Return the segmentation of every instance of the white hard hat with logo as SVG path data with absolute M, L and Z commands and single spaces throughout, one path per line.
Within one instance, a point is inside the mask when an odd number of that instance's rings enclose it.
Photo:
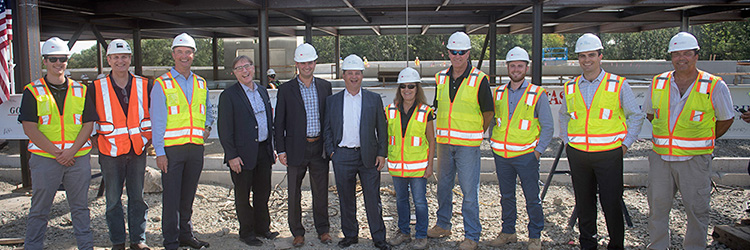
M 595 35 L 590 33 L 587 33 L 583 35 L 577 40 L 575 49 L 575 53 L 579 53 L 583 52 L 592 51 L 603 49 L 602 43 L 600 39 L 600 38 Z
M 691 34 L 687 32 L 680 32 L 672 37 L 669 44 L 668 51 L 670 53 L 676 51 L 687 50 L 700 49 L 697 39 Z
M 132 54 L 132 51 L 130 45 L 125 41 L 121 39 L 115 39 L 110 42 L 108 46 L 106 55 L 115 54 Z
M 401 84 L 402 83 L 410 83 L 421 82 L 421 77 L 419 73 L 414 69 L 410 67 L 406 67 L 399 73 L 397 83 Z
M 193 49 L 194 51 L 197 50 L 196 45 L 194 38 L 186 33 L 181 33 L 175 37 L 172 43 L 171 49 L 182 46 L 183 47 L 188 47 Z
M 467 50 L 471 49 L 471 42 L 469 37 L 466 33 L 459 31 L 460 32 L 456 32 L 451 35 L 446 46 L 449 50 Z
M 53 37 L 51 38 L 50 38 L 46 41 L 45 42 L 42 47 L 42 54 L 43 56 L 50 55 L 65 55 L 67 56 L 71 54 L 69 49 L 67 43 L 61 39 L 57 37 Z
M 308 62 L 316 60 L 318 56 L 315 49 L 311 44 L 307 43 L 303 43 L 296 48 L 295 51 L 294 61 L 297 62 L 303 63 L 304 62 Z
M 342 70 L 365 70 L 365 68 L 363 60 L 358 56 L 354 54 L 351 54 L 344 59 L 342 65 Z
M 276 73 L 274 69 L 268 69 L 267 71 L 267 75 L 275 75 Z
M 507 52 L 506 57 L 506 62 L 517 61 L 522 61 L 531 62 L 529 58 L 528 52 L 524 49 L 520 47 L 516 46 Z

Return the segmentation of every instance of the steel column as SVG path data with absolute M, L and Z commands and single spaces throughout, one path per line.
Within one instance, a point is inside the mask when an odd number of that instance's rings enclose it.
M 42 68 L 40 48 L 40 31 L 39 4 L 38 0 L 17 0 L 13 16 L 14 20 L 14 53 L 17 64 L 14 70 L 15 74 L 15 87 L 16 93 L 22 93 L 25 85 L 34 80 L 42 77 Z M 20 153 L 22 184 L 22 188 L 31 188 L 32 184 L 28 161 L 30 154 L 27 149 L 28 140 L 22 140 L 19 147 Z M 22 131 L 17 131 L 17 133 L 22 133 Z
M 264 84 L 266 82 L 267 76 L 266 72 L 269 67 L 269 46 L 268 23 L 268 9 L 267 2 L 263 0 L 263 6 L 258 12 L 258 19 L 259 41 L 259 57 L 258 68 L 260 72 L 257 74 L 261 83 L 261 86 L 267 86 Z
M 313 44 L 312 39 L 313 38 L 312 31 L 312 23 L 309 21 L 305 23 L 305 42 L 311 44 L 311 45 Z
M 542 18 L 543 10 L 543 0 L 535 0 L 532 9 L 532 17 L 533 15 L 532 24 L 533 28 L 532 35 L 532 84 L 542 85 L 542 42 L 543 30 L 542 32 L 543 24 Z
M 341 72 L 340 68 L 341 64 L 340 57 L 341 59 L 340 40 L 340 36 L 337 30 L 337 34 L 335 35 L 334 44 L 334 58 L 335 66 L 336 74 L 335 72 L 336 79 L 341 79 Z
M 213 75 L 213 80 L 215 81 L 219 79 L 218 60 L 218 38 L 216 33 L 213 33 L 212 40 L 212 55 Z
M 143 72 L 142 57 L 141 33 L 139 28 L 135 28 L 134 30 L 133 28 L 133 56 L 134 54 L 133 60 L 135 72 L 136 75 L 142 75 Z
M 489 82 L 491 85 L 496 83 L 497 67 L 497 58 L 496 54 L 497 50 L 496 46 L 497 38 L 497 26 L 496 17 L 494 14 L 490 16 L 490 20 L 488 29 L 489 43 L 489 75 L 490 75 Z
M 687 32 L 689 32 L 689 16 L 687 10 L 682 10 L 681 13 L 681 22 L 680 31 Z

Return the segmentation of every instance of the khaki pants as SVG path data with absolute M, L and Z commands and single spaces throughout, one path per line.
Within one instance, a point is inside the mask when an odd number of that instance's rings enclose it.
M 669 216 L 676 190 L 680 191 L 688 221 L 682 249 L 706 249 L 707 232 L 709 221 L 711 182 L 710 176 L 711 170 L 710 165 L 711 155 L 703 155 L 695 156 L 688 161 L 670 162 L 662 160 L 660 156 L 652 151 L 649 157 L 650 168 L 648 178 L 648 199 L 649 207 L 648 228 L 650 239 L 649 249 L 666 249 L 670 248 Z

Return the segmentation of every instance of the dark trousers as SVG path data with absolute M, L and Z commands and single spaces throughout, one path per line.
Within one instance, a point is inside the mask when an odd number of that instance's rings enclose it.
M 239 235 L 241 239 L 251 239 L 256 237 L 256 235 L 263 235 L 269 231 L 270 219 L 268 204 L 271 188 L 271 166 L 274 160 L 269 157 L 267 141 L 259 143 L 258 150 L 258 156 L 255 168 L 251 169 L 243 169 L 239 174 L 230 170 L 232 180 L 234 184 L 236 212 L 240 226 Z M 249 200 L 252 190 L 252 206 Z
M 571 172 L 579 221 L 580 243 L 581 249 L 597 249 L 596 235 L 597 231 L 597 210 L 596 201 L 598 189 L 600 203 L 604 214 L 610 239 L 607 249 L 624 249 L 624 220 L 621 206 L 623 193 L 623 153 L 621 148 L 600 152 L 584 152 L 568 146 L 566 150 Z
M 289 227 L 293 236 L 305 236 L 305 229 L 301 222 L 301 186 L 307 171 L 310 171 L 310 185 L 312 193 L 313 215 L 316 230 L 318 235 L 329 232 L 328 199 L 329 166 L 327 160 L 323 158 L 323 140 L 320 139 L 314 142 L 306 142 L 306 148 L 303 162 L 301 165 L 291 166 L 287 167 L 288 179 L 288 206 L 289 212 L 288 219 Z M 301 157 L 299 156 L 288 156 L 286 157 Z
M 187 240 L 193 237 L 191 220 L 193 203 L 198 183 L 203 167 L 203 157 L 204 149 L 203 145 L 189 144 L 184 145 L 165 147 L 165 153 L 168 160 L 167 172 L 162 174 L 163 196 L 162 207 L 162 228 L 164 240 L 163 244 L 166 249 L 177 249 L 179 245 L 179 240 Z
M 380 184 L 380 173 L 375 166 L 364 166 L 361 157 L 360 149 L 338 148 L 332 158 L 335 175 L 335 179 L 339 198 L 341 214 L 341 228 L 343 233 L 346 238 L 357 238 L 359 228 L 356 216 L 356 177 L 358 174 L 363 192 L 366 212 L 371 235 L 374 243 L 385 242 L 385 228 L 382 216 L 382 206 L 379 194 Z

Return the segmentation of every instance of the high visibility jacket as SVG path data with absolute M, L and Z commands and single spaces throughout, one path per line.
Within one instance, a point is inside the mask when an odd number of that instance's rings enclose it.
M 389 171 L 392 176 L 403 177 L 423 177 L 428 164 L 429 144 L 426 135 L 426 129 L 429 115 L 433 112 L 433 108 L 423 104 L 414 111 L 408 123 L 405 135 L 402 133 L 401 114 L 396 104 L 390 104 L 384 109 L 387 115 L 389 146 L 387 159 Z
M 87 86 L 79 83 L 71 79 L 68 79 L 68 87 L 65 99 L 64 108 L 60 114 L 56 101 L 50 91 L 43 77 L 28 84 L 25 88 L 29 90 L 36 100 L 37 114 L 39 120 L 36 127 L 58 148 L 63 149 L 71 148 L 82 127 L 82 116 L 85 104 Z M 28 147 L 29 152 L 45 157 L 52 158 L 56 157 L 40 148 L 32 141 L 30 141 Z M 87 139 L 84 145 L 76 152 L 75 157 L 82 156 L 88 153 L 91 149 L 90 141 Z
M 148 97 L 148 80 L 139 76 L 133 75 L 131 85 L 127 116 L 122 108 L 114 90 L 111 85 L 111 76 L 101 79 L 96 80 L 92 83 L 96 93 L 96 109 L 100 119 L 96 124 L 96 130 L 99 135 L 98 140 L 98 148 L 100 153 L 113 157 L 126 154 L 130 151 L 131 145 L 135 154 L 140 155 L 143 151 L 147 143 L 151 138 L 151 123 L 149 114 Z
M 205 131 L 207 86 L 204 78 L 193 73 L 193 89 L 191 98 L 191 102 L 189 102 L 180 86 L 169 72 L 156 79 L 156 81 L 162 89 L 166 97 L 167 115 L 167 121 L 164 139 L 165 147 L 187 144 L 188 143 L 202 145 L 204 144 L 203 135 Z
M 652 122 L 653 150 L 660 155 L 687 156 L 711 154 L 714 148 L 716 118 L 712 100 L 713 90 L 721 78 L 699 70 L 699 76 L 690 91 L 683 109 L 679 114 L 672 130 L 669 125 L 671 112 L 670 107 L 670 97 L 672 72 L 663 73 L 653 78 L 651 89 L 652 107 L 655 112 Z
M 436 99 L 438 104 L 437 117 L 437 143 L 466 146 L 479 146 L 483 138 L 483 116 L 478 101 L 478 93 L 481 81 L 488 75 L 472 66 L 469 76 L 465 78 L 460 85 L 452 102 L 450 98 L 450 89 L 448 81 L 449 76 L 447 69 L 439 72 L 435 75 L 437 84 L 436 91 Z
M 509 105 L 509 94 L 507 93 L 508 83 L 497 87 L 494 93 L 494 102 L 496 126 L 493 127 L 493 132 L 490 144 L 495 154 L 505 158 L 511 158 L 533 152 L 539 141 L 539 137 L 541 129 L 538 119 L 534 115 L 537 102 L 541 96 L 546 94 L 545 89 L 534 84 L 530 84 L 525 88 L 524 93 L 516 107 L 510 120 Z
M 582 76 L 578 76 L 574 81 L 569 81 L 565 83 L 565 98 L 570 120 L 568 123 L 568 139 L 570 146 L 582 151 L 591 152 L 606 151 L 621 147 L 623 141 L 627 133 L 627 127 L 625 117 L 620 102 L 620 92 L 625 78 L 606 72 L 594 96 L 590 108 L 587 108 L 578 85 Z

